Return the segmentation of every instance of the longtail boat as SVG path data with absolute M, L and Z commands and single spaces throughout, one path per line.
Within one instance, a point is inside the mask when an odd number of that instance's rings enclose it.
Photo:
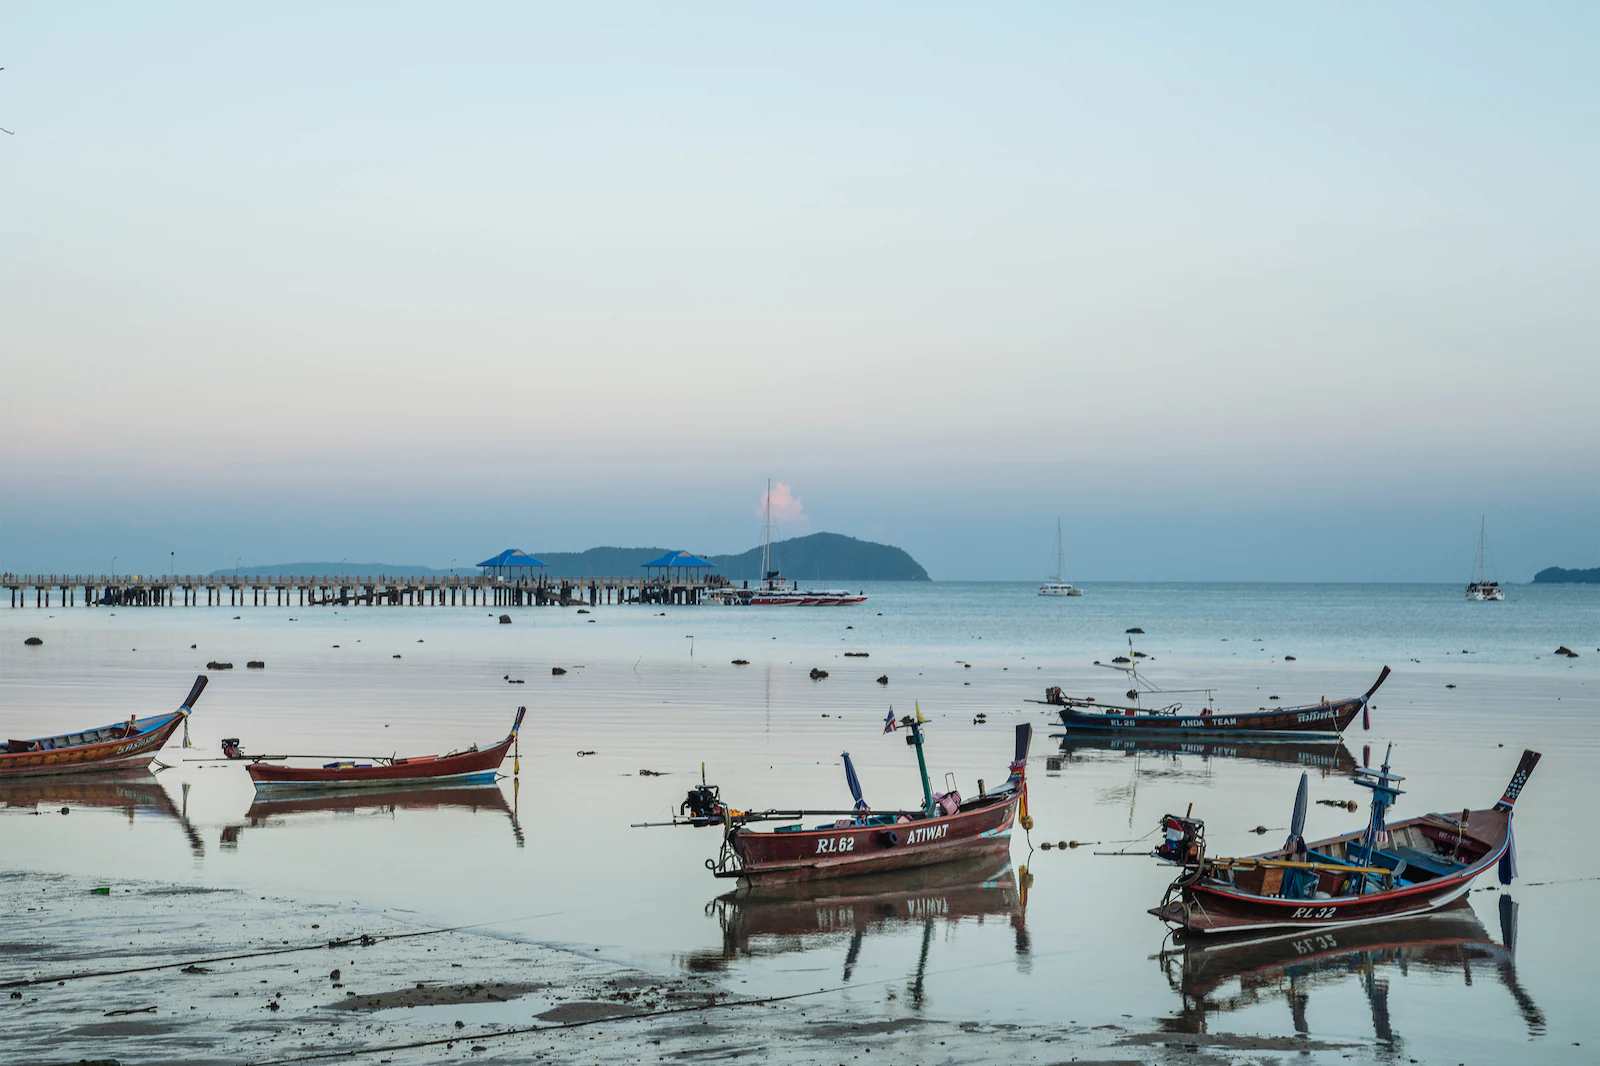
M 1511 822 L 1515 802 L 1541 757 L 1537 752 L 1525 751 L 1499 802 L 1487 810 L 1462 810 L 1458 816 L 1437 812 L 1387 825 L 1386 810 L 1403 792 L 1396 786 L 1404 778 L 1391 773 L 1387 754 L 1380 770 L 1357 769 L 1353 781 L 1373 791 L 1369 824 L 1360 831 L 1308 843 L 1301 837 L 1307 808 L 1307 779 L 1303 773 L 1286 845 L 1277 851 L 1241 858 L 1213 858 L 1206 855 L 1203 821 L 1167 814 L 1163 819 L 1164 840 L 1154 853 L 1165 862 L 1182 867 L 1159 906 L 1149 911 L 1167 923 L 1194 933 L 1210 934 L 1272 929 L 1326 928 L 1415 916 L 1440 909 L 1463 896 L 1478 876 L 1498 863 L 1501 882 L 1508 885 L 1517 872 Z
M 1363 728 L 1369 728 L 1368 702 L 1392 671 L 1386 665 L 1373 685 L 1361 696 L 1300 706 L 1264 709 L 1256 711 L 1221 713 L 1208 706 L 1198 713 L 1185 711 L 1179 702 L 1156 708 L 1098 703 L 1092 699 L 1067 696 L 1055 685 L 1047 689 L 1043 703 L 1058 708 L 1061 723 L 1068 732 L 1111 732 L 1147 735 L 1173 734 L 1221 736 L 1241 735 L 1255 739 L 1273 738 L 1336 741 L 1359 713 L 1363 717 Z M 1136 688 L 1129 690 L 1130 700 L 1142 694 Z
M 194 704 L 208 683 L 206 675 L 199 675 L 183 703 L 174 712 L 142 718 L 130 717 L 127 721 L 81 731 L 24 740 L 8 740 L 0 749 L 0 780 L 25 777 L 135 769 L 148 769 L 157 753 L 179 727 L 185 724 Z
M 316 767 L 283 766 L 259 756 L 246 767 L 257 790 L 283 788 L 306 789 L 367 789 L 447 782 L 461 784 L 494 780 L 501 764 L 516 743 L 526 707 L 519 707 L 510 733 L 500 742 L 480 750 L 476 744 L 465 750 L 447 754 L 404 757 L 373 757 L 370 762 L 341 759 Z
M 1026 811 L 1026 762 L 1032 727 L 1028 724 L 1017 725 L 1015 755 L 1008 778 L 998 790 L 986 791 L 979 781 L 979 795 L 965 800 L 951 784 L 944 794 L 932 791 L 924 755 L 921 711 L 896 721 L 891 710 L 884 733 L 907 729 L 906 743 L 916 749 L 923 788 L 922 806 L 906 810 L 874 811 L 862 797 L 861 786 L 848 753 L 843 755 L 847 783 L 856 801 L 853 809 L 736 811 L 723 803 L 718 786 L 704 784 L 691 790 L 678 811 L 686 817 L 665 823 L 635 823 L 636 828 L 652 825 L 722 826 L 724 833 L 718 858 L 705 863 L 717 878 L 740 878 L 747 884 L 771 885 L 915 868 L 1008 849 L 1014 822 L 1020 820 L 1025 830 L 1033 825 Z M 774 821 L 790 822 L 769 831 L 753 830 L 753 824 Z M 838 815 L 831 821 L 807 827 L 802 819 Z

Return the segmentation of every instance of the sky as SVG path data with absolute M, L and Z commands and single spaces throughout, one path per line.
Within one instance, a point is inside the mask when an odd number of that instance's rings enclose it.
M 185 570 L 341 558 L 447 567 L 513 546 L 553 552 L 613 543 L 732 553 L 760 542 L 759 500 L 770 477 L 791 496 L 778 536 L 828 530 L 904 546 L 938 579 L 1041 579 L 1053 569 L 1057 518 L 1077 580 L 1466 581 L 1484 518 L 1499 578 L 1519 582 L 1546 565 L 1600 566 L 1600 268 L 1599 8 L 1589 4 L 1235 5 L 295 4 L 241 5 L 9 5 L 1 11 L 0 183 L 0 570 Z

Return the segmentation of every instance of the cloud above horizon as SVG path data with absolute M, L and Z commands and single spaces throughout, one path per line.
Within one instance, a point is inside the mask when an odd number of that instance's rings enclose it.
M 808 516 L 804 512 L 803 502 L 793 494 L 791 487 L 783 482 L 775 482 L 770 492 L 771 515 L 774 521 L 789 524 L 809 522 Z M 769 493 L 763 492 L 756 503 L 755 514 L 759 517 L 766 517 Z

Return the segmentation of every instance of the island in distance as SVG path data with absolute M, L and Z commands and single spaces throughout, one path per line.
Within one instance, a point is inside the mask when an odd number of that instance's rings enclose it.
M 1550 567 L 1536 573 L 1532 583 L 1541 584 L 1566 583 L 1571 584 L 1600 584 L 1600 568 L 1582 569 L 1567 569 L 1559 567 Z
M 771 544 L 771 565 L 786 577 L 802 581 L 930 581 L 927 571 L 902 549 L 834 533 L 817 533 Z M 531 552 L 549 566 L 541 573 L 552 578 L 631 575 L 639 573 L 642 565 L 676 549 L 657 547 L 598 547 L 579 552 Z M 317 575 L 342 574 L 353 576 L 451 574 L 451 570 L 412 565 L 377 563 L 300 562 L 238 568 L 240 576 Z M 716 566 L 714 572 L 732 581 L 760 581 L 762 550 L 759 546 L 739 554 L 701 556 Z M 456 566 L 456 573 L 473 572 L 474 566 Z M 235 570 L 228 568 L 215 572 L 220 576 L 232 575 Z

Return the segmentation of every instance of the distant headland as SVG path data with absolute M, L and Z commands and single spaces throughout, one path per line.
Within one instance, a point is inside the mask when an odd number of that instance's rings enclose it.
M 771 544 L 772 567 L 789 579 L 808 581 L 930 581 L 927 571 L 902 549 L 834 533 L 817 533 Z M 641 566 L 671 550 L 663 547 L 598 547 L 579 552 L 531 552 L 548 566 L 542 573 L 550 577 L 630 576 L 640 573 Z M 380 575 L 446 575 L 452 570 L 405 564 L 336 562 L 299 562 L 237 568 L 240 576 L 321 575 L 375 576 Z M 761 580 L 761 550 L 759 546 L 739 554 L 702 556 L 716 565 L 716 573 L 734 582 Z M 477 569 L 470 565 L 454 567 L 457 573 L 468 573 Z M 213 572 L 220 577 L 234 574 L 232 567 Z
M 1533 583 L 1540 584 L 1600 584 L 1600 568 L 1582 569 L 1567 569 L 1559 567 L 1550 567 L 1536 573 L 1533 578 Z

